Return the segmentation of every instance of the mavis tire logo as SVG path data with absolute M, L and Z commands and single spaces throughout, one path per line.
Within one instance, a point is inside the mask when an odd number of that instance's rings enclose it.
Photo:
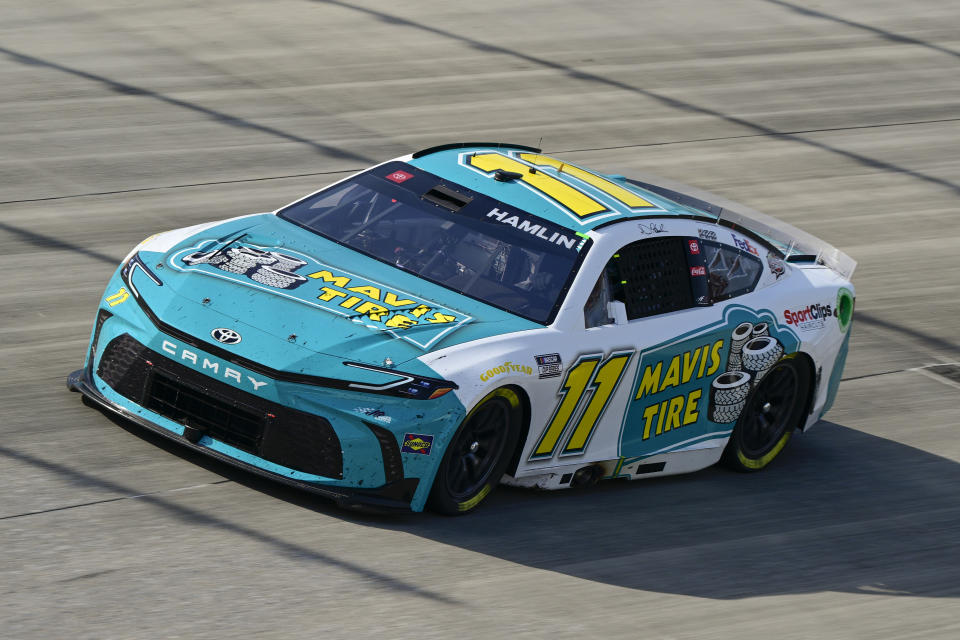
M 387 332 L 420 348 L 427 349 L 448 333 L 470 321 L 471 317 L 459 311 L 378 282 L 322 263 L 308 255 L 285 249 L 281 252 L 272 248 L 232 243 L 225 245 L 215 240 L 203 240 L 198 245 L 169 256 L 167 263 L 179 271 L 195 271 L 266 291 L 347 318 L 372 330 Z
M 715 231 L 706 229 L 698 229 L 698 234 L 701 239 L 711 241 L 717 241 L 717 235 Z
M 434 436 L 430 435 L 407 433 L 404 437 L 401 453 L 406 453 L 426 455 L 430 455 Z
M 836 311 L 831 305 L 827 305 L 815 303 L 797 311 L 784 310 L 783 315 L 787 325 L 792 325 L 804 331 L 816 330 L 821 329 L 824 325 L 826 318 L 836 315 Z

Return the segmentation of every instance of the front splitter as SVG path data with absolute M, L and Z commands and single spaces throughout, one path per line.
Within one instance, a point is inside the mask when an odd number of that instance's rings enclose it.
M 80 393 L 102 410 L 108 411 L 183 446 L 253 474 L 333 500 L 338 506 L 346 508 L 367 508 L 389 510 L 411 510 L 409 501 L 394 497 L 394 493 L 412 495 L 416 487 L 416 479 L 405 479 L 371 490 L 327 486 L 304 482 L 265 470 L 226 455 L 220 452 L 192 442 L 184 437 L 159 426 L 113 402 L 102 394 L 94 385 L 87 370 L 81 369 L 68 374 L 67 388 L 71 391 Z

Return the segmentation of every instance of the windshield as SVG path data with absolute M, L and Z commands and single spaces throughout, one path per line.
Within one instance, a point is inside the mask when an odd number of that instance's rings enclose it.
M 437 284 L 545 325 L 551 320 L 587 242 L 572 231 L 403 163 L 392 161 L 280 210 L 279 216 L 330 239 Z

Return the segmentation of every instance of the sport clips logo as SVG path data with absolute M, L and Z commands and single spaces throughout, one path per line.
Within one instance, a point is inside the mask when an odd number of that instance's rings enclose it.
M 788 325 L 793 325 L 804 330 L 822 329 L 826 318 L 837 315 L 836 311 L 830 304 L 824 304 L 814 303 L 802 309 L 794 311 L 789 310 L 784 310 L 783 315 L 785 320 Z

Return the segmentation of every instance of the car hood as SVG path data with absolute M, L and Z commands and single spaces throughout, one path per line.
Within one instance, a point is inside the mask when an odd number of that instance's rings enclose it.
M 261 362 L 265 351 L 276 354 L 278 362 L 286 359 L 281 352 L 287 348 L 304 349 L 352 361 L 381 365 L 387 358 L 398 365 L 437 349 L 498 334 L 538 328 L 537 324 L 427 281 L 338 244 L 270 214 L 260 214 L 163 234 L 143 244 L 135 257 L 145 269 L 132 269 L 130 281 L 161 320 L 184 332 L 210 342 L 213 329 L 225 327 L 257 337 Z M 254 348 L 249 343 L 238 352 Z

